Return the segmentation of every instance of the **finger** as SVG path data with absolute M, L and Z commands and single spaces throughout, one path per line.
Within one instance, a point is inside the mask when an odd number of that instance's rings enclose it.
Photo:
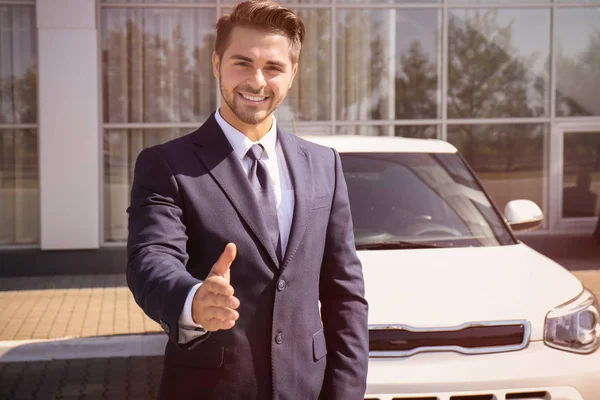
M 228 243 L 225 248 L 223 252 L 217 261 L 213 266 L 209 275 L 213 274 L 214 275 L 225 276 L 229 270 L 230 267 L 236 256 L 237 249 L 235 243 Z
M 233 296 L 228 296 L 216 293 L 209 293 L 205 295 L 204 306 L 209 307 L 224 307 L 233 309 L 237 309 L 240 304 L 239 300 Z
M 217 319 L 225 321 L 236 321 L 239 317 L 239 313 L 235 310 L 229 308 L 223 307 L 205 307 L 204 314 L 205 318 L 209 320 L 213 319 Z
M 222 278 L 213 276 L 205 280 L 198 290 L 202 290 L 201 295 L 204 296 L 208 295 L 209 293 L 213 293 L 220 294 L 226 296 L 231 296 L 235 293 L 233 287 Z
M 230 329 L 235 325 L 235 321 L 229 320 L 225 321 L 217 319 L 211 319 L 204 325 L 203 325 L 205 330 L 210 331 L 226 330 Z

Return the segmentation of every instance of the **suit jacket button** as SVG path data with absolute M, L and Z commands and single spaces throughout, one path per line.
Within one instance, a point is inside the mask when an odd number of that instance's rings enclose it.
M 284 290 L 284 289 L 286 285 L 285 281 L 282 279 L 280 280 L 279 280 L 277 285 L 277 289 L 280 291 Z
M 278 344 L 281 344 L 283 340 L 282 338 L 282 334 L 280 333 L 278 333 L 275 338 L 275 342 Z

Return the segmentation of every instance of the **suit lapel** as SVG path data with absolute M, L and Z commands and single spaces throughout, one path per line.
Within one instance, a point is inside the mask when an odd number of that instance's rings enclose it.
M 213 114 L 197 131 L 192 134 L 192 139 L 195 144 L 194 149 L 197 156 L 207 169 L 209 173 L 218 184 L 268 253 L 275 265 L 279 268 L 279 263 L 274 249 L 269 238 L 267 227 L 261 216 L 256 198 L 242 167 L 232 148 L 217 122 Z
M 303 148 L 299 146 L 296 138 L 278 127 L 278 140 L 280 141 L 293 184 L 294 190 L 295 202 L 292 222 L 289 240 L 283 262 L 282 269 L 288 265 L 300 244 L 306 230 L 312 207 L 312 203 L 314 198 L 314 188 L 311 167 L 311 162 L 309 153 Z

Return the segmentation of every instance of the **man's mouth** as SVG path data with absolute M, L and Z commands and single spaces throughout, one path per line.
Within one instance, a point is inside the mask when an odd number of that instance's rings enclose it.
M 264 96 L 248 95 L 240 93 L 239 93 L 243 98 L 249 101 L 256 102 L 261 102 L 267 99 L 268 98 Z

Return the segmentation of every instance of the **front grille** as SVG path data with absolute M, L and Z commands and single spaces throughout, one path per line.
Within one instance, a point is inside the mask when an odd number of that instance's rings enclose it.
M 455 351 L 468 354 L 508 351 L 518 350 L 526 346 L 529 339 L 530 326 L 528 321 L 505 321 L 501 322 L 472 322 L 457 327 L 441 328 L 415 328 L 404 325 L 384 326 L 369 326 L 369 348 L 372 356 L 398 356 L 409 355 L 423 351 Z
M 506 400 L 524 400 L 528 399 L 535 400 L 541 400 L 550 399 L 548 392 L 544 391 L 538 391 L 536 392 L 511 393 L 506 394 Z
M 395 397 L 391 400 L 440 400 L 436 397 L 432 397 L 431 396 L 427 397 Z
M 400 397 L 396 397 L 391 400 L 440 400 L 436 397 L 404 397 L 398 398 Z

